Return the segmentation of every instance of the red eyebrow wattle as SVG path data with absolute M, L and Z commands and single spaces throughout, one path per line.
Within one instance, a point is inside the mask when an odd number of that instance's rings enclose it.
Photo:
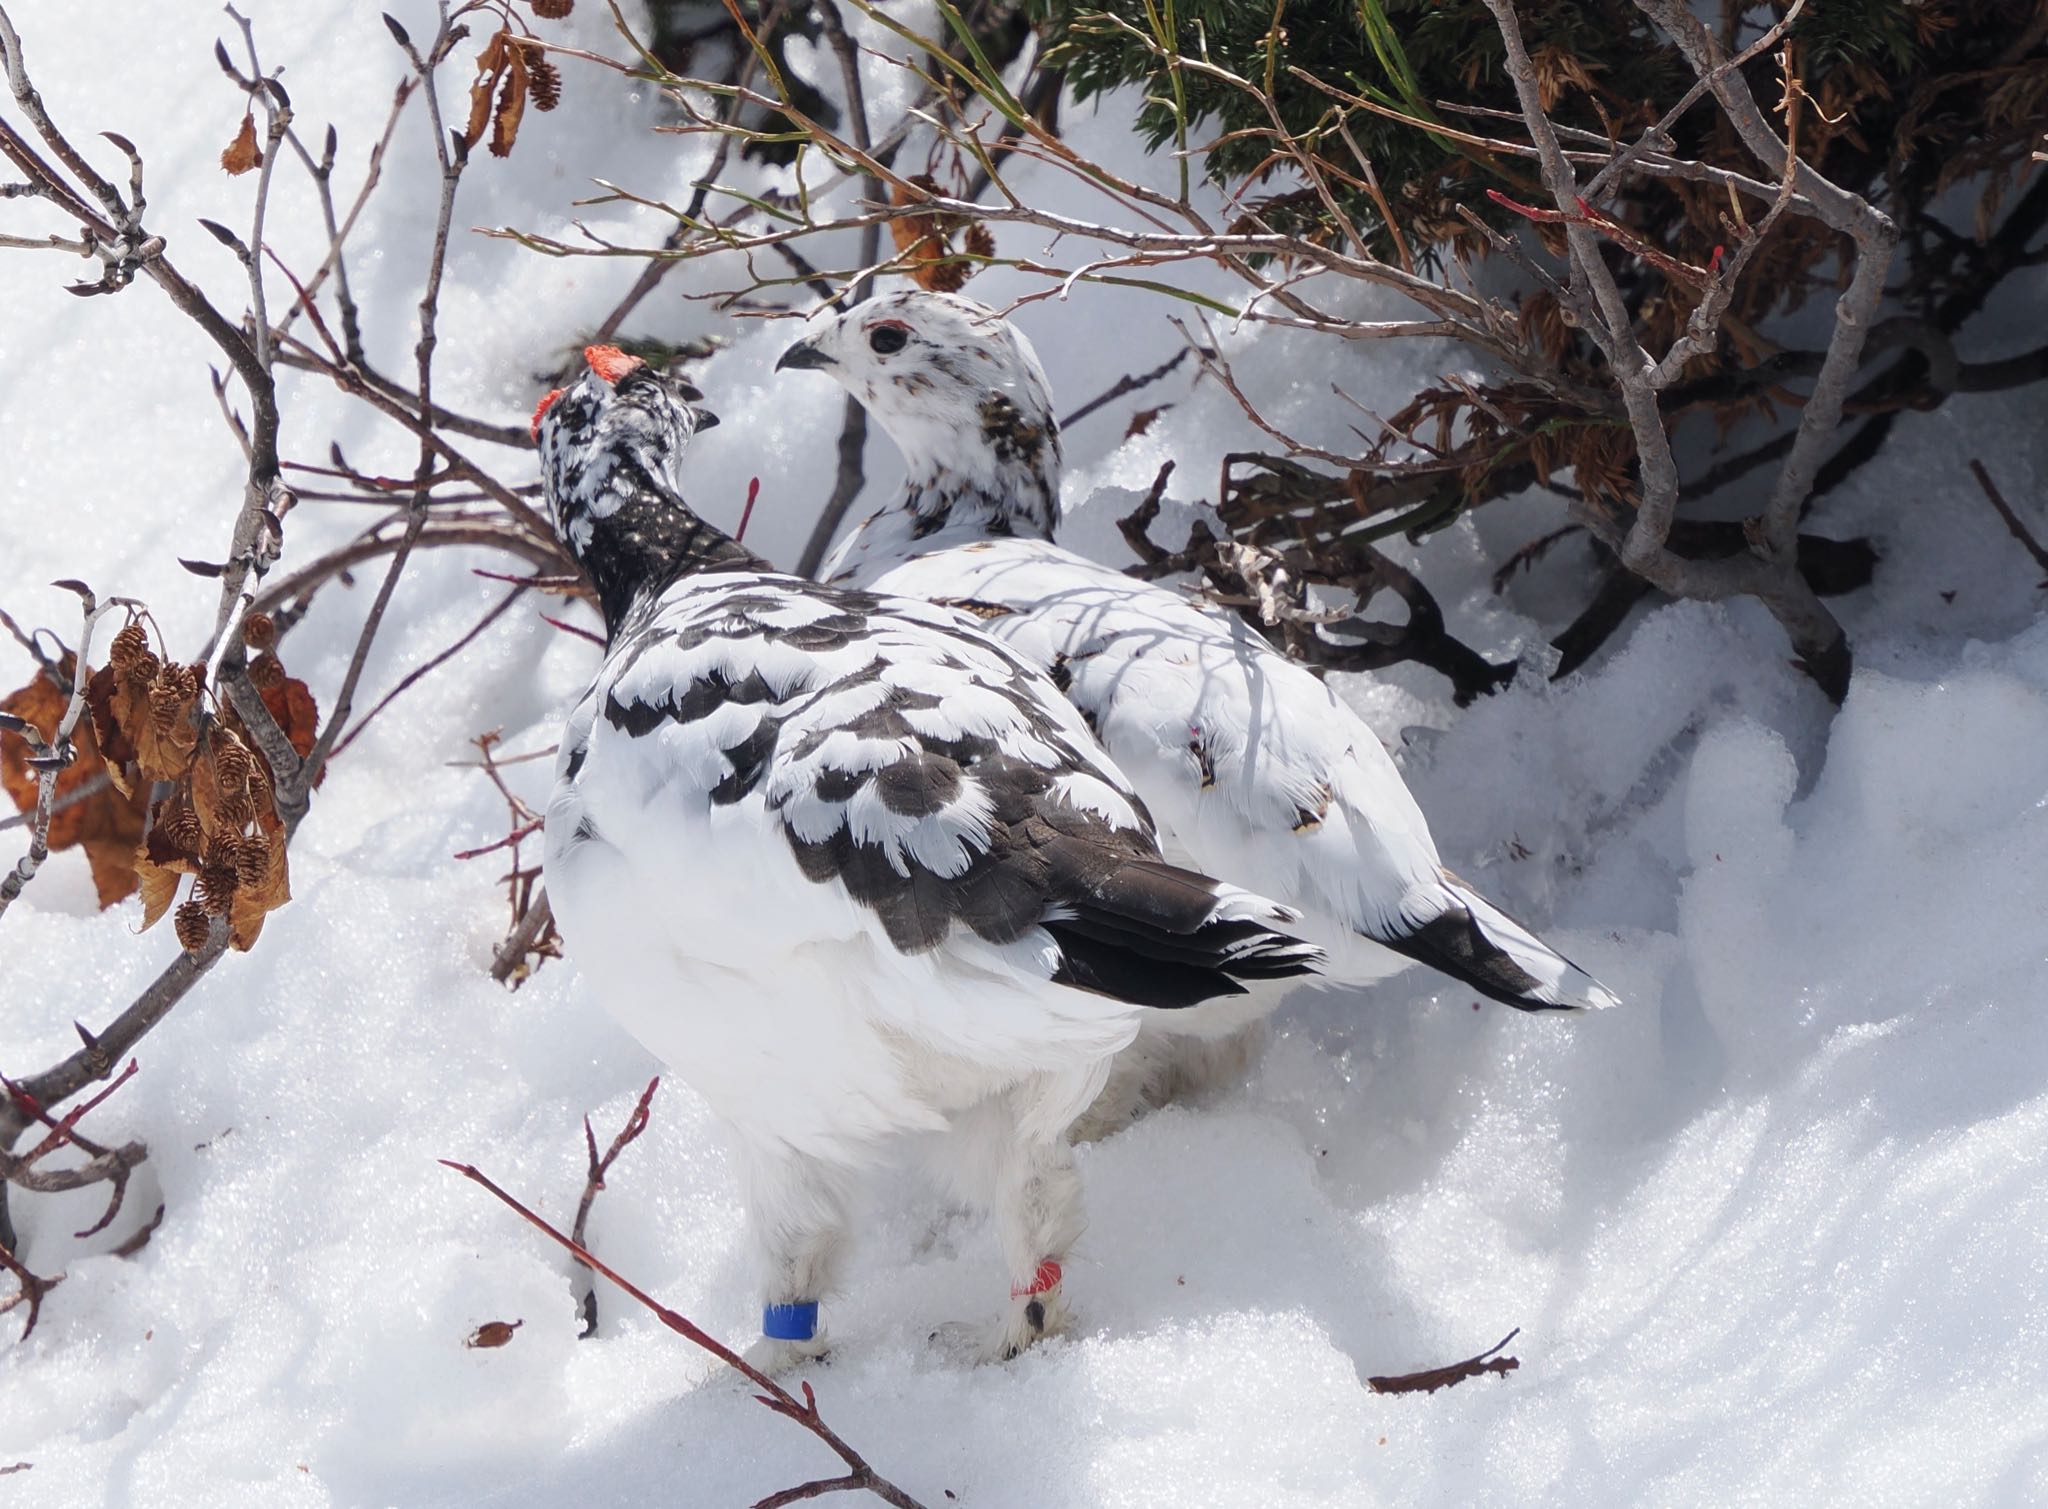
M 627 375 L 644 364 L 642 359 L 628 354 L 615 346 L 593 345 L 585 348 L 584 357 L 591 369 L 608 384 L 615 385 Z
M 551 406 L 563 396 L 564 390 L 557 388 L 548 393 L 540 399 L 533 413 L 531 423 L 531 432 L 533 440 L 538 443 L 539 432 L 542 421 Z

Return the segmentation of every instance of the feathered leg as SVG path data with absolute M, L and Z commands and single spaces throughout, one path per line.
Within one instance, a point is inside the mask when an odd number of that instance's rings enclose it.
M 952 1134 L 938 1147 L 937 1168 L 955 1193 L 992 1213 L 1010 1293 L 1007 1309 L 994 1324 L 947 1324 L 934 1330 L 933 1339 L 946 1352 L 974 1362 L 1006 1361 L 1042 1338 L 1063 1331 L 1070 1316 L 1062 1282 L 1062 1266 L 1085 1224 L 1079 1175 L 1060 1128 L 1092 1086 L 1049 1076 L 1037 1076 L 955 1118 Z
M 756 1250 L 763 1310 L 763 1337 L 746 1350 L 747 1361 L 771 1376 L 824 1354 L 828 1349 L 827 1331 L 816 1319 L 818 1303 L 834 1289 L 849 1245 L 848 1231 L 854 1179 L 850 1171 L 789 1150 L 745 1146 L 740 1152 L 751 1236 Z
M 983 1354 L 991 1360 L 1007 1360 L 1047 1336 L 1063 1332 L 1070 1318 L 1063 1282 L 1063 1266 L 1085 1223 L 1080 1180 L 1071 1149 L 1063 1139 L 1041 1140 L 1018 1137 L 1010 1144 L 1002 1163 L 994 1211 L 1004 1264 L 1010 1283 L 1010 1304 Z

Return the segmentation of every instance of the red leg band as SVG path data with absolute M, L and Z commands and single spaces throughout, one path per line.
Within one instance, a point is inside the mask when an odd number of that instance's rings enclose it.
M 1036 1269 L 1032 1282 L 1026 1287 L 1013 1287 L 1010 1294 L 1013 1299 L 1028 1298 L 1045 1292 L 1058 1285 L 1062 1279 L 1062 1267 L 1057 1260 L 1045 1259 Z

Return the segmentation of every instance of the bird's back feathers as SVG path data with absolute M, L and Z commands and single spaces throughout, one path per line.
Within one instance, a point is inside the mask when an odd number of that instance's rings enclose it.
M 1231 977 L 1302 972 L 1314 952 L 1271 930 L 1286 914 L 1217 882 L 1161 864 L 1146 814 L 1075 712 L 1040 675 L 950 611 L 762 573 L 724 572 L 680 581 L 620 638 L 562 749 L 556 809 L 549 814 L 550 866 L 573 865 L 575 846 L 595 840 L 626 848 L 688 836 L 700 865 L 742 864 L 741 835 L 784 845 L 801 876 L 869 918 L 897 953 L 940 951 L 962 934 L 1027 960 L 1037 977 L 1144 1005 L 1176 1006 L 1240 990 Z M 707 917 L 702 946 L 715 958 L 726 946 Z M 832 931 L 860 931 L 843 917 Z
M 1275 651 L 1242 621 L 1162 586 L 1142 583 L 1046 541 L 941 535 L 924 542 L 929 549 L 874 576 L 876 590 L 932 598 L 971 611 L 986 630 L 1052 676 L 1147 802 L 1170 854 L 1294 904 L 1308 915 L 1308 933 L 1330 951 L 1332 977 L 1368 982 L 1417 959 L 1524 1010 L 1614 1004 L 1610 993 L 1444 869 L 1420 810 L 1371 729 L 1313 674 Z M 1318 933 L 1317 918 L 1338 924 Z

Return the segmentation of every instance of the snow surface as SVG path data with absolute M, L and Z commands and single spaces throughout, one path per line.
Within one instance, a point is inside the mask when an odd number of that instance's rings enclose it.
M 2024 1504 L 2048 1501 L 2048 952 L 2048 637 L 2034 571 L 1968 483 L 1967 457 L 1995 457 L 2007 497 L 2040 522 L 2048 448 L 2037 389 L 1905 415 L 1886 454 L 1822 507 L 1819 528 L 1874 534 L 1885 555 L 1874 590 L 1840 603 L 1860 656 L 1849 705 L 1832 721 L 1753 605 L 1659 607 L 1568 683 L 1530 678 L 1464 712 L 1412 666 L 1345 689 L 1398 752 L 1449 861 L 1625 995 L 1625 1009 L 1570 1021 L 1520 1016 L 1414 973 L 1363 1000 L 1322 998 L 1293 1013 L 1247 1088 L 1158 1115 L 1081 1155 L 1094 1221 L 1070 1273 L 1081 1331 L 1007 1366 L 960 1372 L 924 1344 L 933 1323 L 991 1311 L 992 1240 L 913 1185 L 885 1185 L 834 1319 L 840 1358 L 811 1375 L 829 1421 L 922 1500 L 980 1506 L 1578 1504 Z M 336 764 L 293 853 L 295 902 L 140 1047 L 142 1073 L 93 1119 L 102 1138 L 146 1137 L 153 1151 L 116 1231 L 78 1243 L 90 1199 L 20 1200 L 28 1261 L 69 1274 L 28 1343 L 0 1339 L 0 1467 L 0 1502 L 66 1505 L 735 1505 L 836 1467 L 825 1452 L 612 1292 L 599 1338 L 578 1343 L 573 1279 L 556 1251 L 436 1160 L 467 1157 L 563 1222 L 582 1187 L 581 1113 L 616 1128 L 653 1066 L 557 963 L 509 995 L 483 973 L 505 918 L 491 867 L 448 857 L 503 833 L 502 804 L 475 773 L 445 767 L 492 726 L 514 751 L 546 746 L 595 653 L 521 607 L 385 717 Z M 9 253 L 0 350 L 9 464 L 0 519 L 0 604 L 69 633 L 60 575 L 147 599 L 175 646 L 196 645 L 213 597 L 173 560 L 218 551 L 238 492 L 237 461 L 204 385 L 210 350 L 150 286 L 82 302 L 61 292 L 72 264 Z M 234 309 L 234 267 L 192 220 L 244 218 L 250 189 L 213 165 L 239 115 L 206 53 L 224 19 L 207 4 L 11 5 L 45 98 L 76 131 L 123 130 L 148 153 L 153 211 L 188 271 Z M 597 1203 L 592 1240 L 627 1275 L 735 1342 L 753 1320 L 735 1185 L 706 1110 L 677 1082 Z M 644 329 L 739 336 L 702 374 L 724 423 L 691 453 L 699 500 L 727 521 L 761 475 L 755 542 L 789 560 L 829 485 L 837 390 L 769 371 L 790 327 L 729 326 L 679 295 L 710 277 L 687 268 L 648 306 Z M 133 938 L 134 908 L 97 915 L 82 859 L 61 855 L 3 923 L 0 1069 L 40 1067 L 131 996 L 173 953 L 168 928 Z M 449 402 L 508 420 L 528 412 L 539 372 L 613 303 L 632 271 L 463 237 L 451 268 L 441 369 Z M 472 170 L 457 223 L 557 227 L 596 174 L 657 194 L 685 192 L 704 148 L 649 133 L 656 106 L 587 69 L 569 73 L 570 110 L 529 118 L 516 156 Z M 1560 520 L 1555 499 L 1500 503 L 1415 551 L 1459 633 L 1489 653 L 1537 658 L 1583 592 L 1583 545 L 1567 544 L 1499 599 L 1484 584 L 1492 561 Z M 1102 486 L 1141 487 L 1170 455 L 1190 496 L 1255 435 L 1225 395 L 1176 375 L 1073 428 L 1072 505 Z M 356 168 L 395 74 L 374 6 L 270 0 L 252 10 L 306 122 L 336 121 Z M 1389 409 L 1458 354 L 1233 334 L 1241 378 L 1279 412 L 1342 437 L 1330 381 Z M 1126 291 L 1085 289 L 1021 312 L 1068 407 L 1175 348 L 1160 307 Z M 423 122 L 410 121 L 354 263 L 378 361 L 402 373 L 430 197 Z M 364 684 L 372 697 L 469 626 L 498 594 L 458 551 L 414 563 Z M 316 383 L 286 382 L 287 453 L 408 466 L 406 439 Z M 1517 1325 L 1520 1371 L 1425 1397 L 1376 1397 L 1362 1380 L 1473 1354 Z M 335 686 L 369 586 L 327 593 L 284 654 L 317 688 Z M 1965 333 L 1987 359 L 2036 340 L 2048 305 L 2037 282 Z M 289 563 L 361 526 L 354 510 L 308 504 L 288 521 Z M 303 197 L 288 191 L 273 224 L 288 259 L 318 255 Z M 1142 172 L 1113 107 L 1077 121 L 1087 144 Z M 165 1223 L 134 1260 L 104 1255 L 160 1199 Z M 502 1350 L 461 1344 L 489 1319 L 524 1321 Z M 1108 540 L 1108 500 L 1076 515 L 1077 535 Z M 1118 443 L 1131 412 L 1172 401 L 1143 437 Z M 893 485 L 894 455 L 874 442 L 873 487 Z M 610 46 L 585 5 L 570 34 Z

